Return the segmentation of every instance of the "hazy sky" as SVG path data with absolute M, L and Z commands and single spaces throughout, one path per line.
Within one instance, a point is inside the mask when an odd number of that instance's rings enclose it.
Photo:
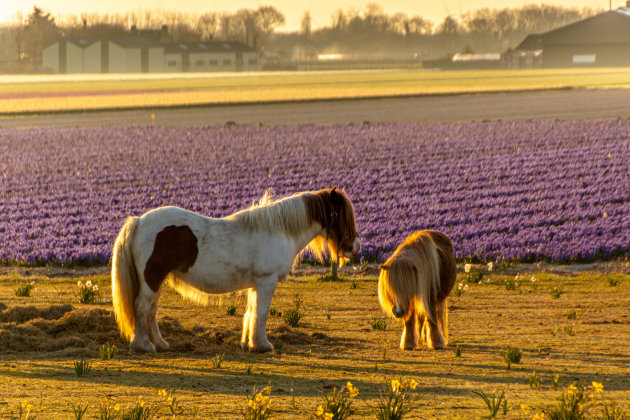
M 304 11 L 310 11 L 314 27 L 329 25 L 334 11 L 340 8 L 344 9 L 353 8 L 358 10 L 367 3 L 374 2 L 382 6 L 386 13 L 403 12 L 420 15 L 437 23 L 442 21 L 447 14 L 459 15 L 460 11 L 464 13 L 481 7 L 498 8 L 516 7 L 526 4 L 553 4 L 566 6 L 602 8 L 608 10 L 609 0 L 552 0 L 546 1 L 524 0 L 384 0 L 380 1 L 344 0 L 225 0 L 221 1 L 201 0 L 112 0 L 83 2 L 74 0 L 0 0 L 0 22 L 12 21 L 18 10 L 28 14 L 35 4 L 56 16 L 78 14 L 82 12 L 111 13 L 123 13 L 129 11 L 160 10 L 175 10 L 200 14 L 209 11 L 234 11 L 240 8 L 256 8 L 262 5 L 273 5 L 286 16 L 287 22 L 283 30 L 297 29 Z M 625 0 L 610 0 L 614 9 L 625 5 Z

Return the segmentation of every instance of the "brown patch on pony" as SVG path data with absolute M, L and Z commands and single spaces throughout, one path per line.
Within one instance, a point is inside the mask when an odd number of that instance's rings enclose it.
M 316 222 L 322 226 L 326 232 L 327 238 L 316 238 L 317 244 L 313 250 L 321 260 L 324 242 L 327 242 L 332 256 L 345 251 L 349 252 L 352 251 L 353 244 L 358 235 L 356 229 L 354 209 L 351 203 L 343 191 L 333 188 L 329 190 L 326 189 L 303 195 L 309 222 Z
M 176 226 L 172 225 L 166 227 L 156 235 L 153 251 L 147 262 L 144 272 L 145 280 L 149 286 L 154 292 L 158 291 L 163 281 L 168 274 L 176 270 L 183 272 L 187 272 L 190 267 L 195 263 L 198 253 L 197 238 L 188 226 Z

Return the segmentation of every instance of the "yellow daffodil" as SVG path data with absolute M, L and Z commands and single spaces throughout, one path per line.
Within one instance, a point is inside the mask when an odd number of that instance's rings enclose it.
M 324 415 L 324 419 L 327 420 L 332 420 L 334 416 L 333 413 L 325 413 Z
M 262 392 L 260 393 L 258 393 L 255 397 L 255 401 L 257 402 L 261 402 L 263 398 Z
M 573 394 L 576 393 L 577 389 L 577 387 L 573 384 L 572 384 L 568 387 L 567 391 L 569 394 Z
M 270 399 L 269 396 L 265 396 L 262 401 L 262 405 L 266 407 L 269 407 L 270 403 Z
M 168 404 L 171 405 L 173 404 L 173 398 L 169 396 L 167 399 Z
M 415 390 L 418 384 L 413 378 L 412 380 L 411 380 L 409 385 L 412 390 Z
M 396 391 L 397 390 L 400 388 L 400 381 L 396 379 L 395 379 L 391 381 L 391 386 L 392 390 Z
M 317 411 L 316 412 L 317 416 L 322 416 L 324 414 L 324 410 L 322 406 L 321 405 L 317 407 Z
M 113 405 L 115 406 L 113 407 L 115 411 L 120 411 L 120 404 L 116 403 L 118 404 Z
M 266 392 L 269 396 L 271 392 L 271 388 L 272 387 L 268 386 L 264 388 L 262 392 Z
M 521 404 L 520 406 L 521 410 L 524 415 L 528 415 L 530 411 L 530 408 L 525 404 Z
M 165 396 L 167 395 L 167 391 L 163 389 L 159 391 L 158 394 L 160 396 Z
M 544 414 L 540 413 L 539 413 L 532 415 L 532 420 L 544 420 Z
M 604 388 L 602 384 L 594 381 L 592 382 L 592 386 L 595 392 L 598 394 L 602 392 Z

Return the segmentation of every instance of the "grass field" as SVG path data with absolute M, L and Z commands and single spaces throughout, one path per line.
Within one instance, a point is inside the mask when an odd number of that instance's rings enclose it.
M 222 73 L 215 74 L 105 75 L 3 76 L 0 80 L 0 115 L 40 112 L 53 112 L 77 110 L 153 108 L 236 103 L 250 103 L 355 98 L 513 91 L 570 88 L 630 88 L 630 70 L 623 68 L 596 68 L 592 69 L 563 69 L 452 71 L 373 70 L 359 71 Z
M 98 283 L 102 299 L 110 299 L 109 276 L 105 267 L 88 271 L 43 268 L 31 269 L 4 268 L 0 283 L 0 413 L 15 413 L 25 400 L 40 418 L 73 418 L 72 406 L 88 405 L 86 418 L 98 418 L 100 404 L 119 405 L 122 411 L 143 401 L 148 408 L 161 403 L 160 419 L 170 414 L 162 389 L 184 409 L 183 418 L 239 418 L 254 387 L 271 386 L 271 407 L 276 418 L 311 418 L 324 395 L 350 381 L 360 392 L 353 400 L 354 417 L 372 417 L 381 389 L 393 379 L 413 379 L 418 382 L 409 418 L 478 418 L 489 413 L 483 401 L 473 390 L 491 394 L 506 391 L 508 412 L 498 418 L 527 418 L 556 403 L 558 398 L 574 381 L 599 382 L 605 387 L 590 410 L 597 415 L 601 403 L 613 400 L 627 408 L 630 389 L 630 316 L 627 305 L 630 300 L 630 277 L 626 263 L 617 263 L 611 268 L 595 271 L 575 271 L 577 267 L 531 266 L 506 267 L 486 274 L 481 284 L 471 283 L 461 296 L 450 296 L 450 345 L 446 350 L 434 351 L 424 348 L 406 353 L 397 348 L 402 327 L 389 318 L 384 330 L 373 328 L 382 318 L 377 296 L 377 270 L 371 266 L 361 270 L 345 269 L 343 282 L 324 282 L 318 279 L 325 270 L 299 265 L 287 282 L 278 286 L 271 308 L 286 314 L 298 296 L 302 301 L 303 318 L 297 327 L 288 327 L 281 316 L 270 316 L 268 331 L 277 351 L 269 354 L 249 354 L 238 349 L 244 304 L 244 295 L 225 295 L 219 304 L 203 308 L 188 304 L 167 287 L 158 316 L 164 337 L 171 342 L 172 351 L 156 354 L 132 354 L 119 338 L 109 303 L 91 305 L 78 303 L 78 281 Z M 522 361 L 507 368 L 503 354 L 509 346 L 522 350 Z M 101 360 L 98 347 L 112 343 L 119 348 L 112 360 Z M 88 374 L 78 378 L 73 364 L 84 358 L 93 368 Z M 30 297 L 16 297 L 16 289 L 35 281 Z M 508 290 L 518 271 L 523 277 L 513 290 Z M 469 275 L 459 271 L 458 280 L 465 283 Z M 565 292 L 555 299 L 551 294 L 554 288 Z M 236 315 L 226 314 L 231 304 L 236 305 Z M 453 350 L 458 344 L 462 355 L 458 358 Z M 526 405 L 530 413 L 526 416 L 521 405 Z

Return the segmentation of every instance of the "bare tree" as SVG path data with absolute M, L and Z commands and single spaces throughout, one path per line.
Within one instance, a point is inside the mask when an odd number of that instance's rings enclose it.
M 302 15 L 300 27 L 300 33 L 308 40 L 311 36 L 311 31 L 312 21 L 311 16 L 309 11 L 305 11 L 303 15 Z
M 268 38 L 273 32 L 276 27 L 281 26 L 285 24 L 285 16 L 275 8 L 272 6 L 261 6 L 256 10 L 255 14 L 258 21 L 259 26 L 265 38 Z
M 214 39 L 218 30 L 219 20 L 217 13 L 213 12 L 209 12 L 201 15 L 198 20 L 197 26 L 199 31 L 202 35 L 203 40 L 207 40 L 210 41 Z

